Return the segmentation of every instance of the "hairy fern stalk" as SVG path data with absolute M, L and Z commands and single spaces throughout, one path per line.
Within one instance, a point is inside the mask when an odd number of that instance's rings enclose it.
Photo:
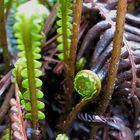
M 17 42 L 19 51 L 19 55 L 18 53 L 19 58 L 15 65 L 14 74 L 17 76 L 19 71 L 19 66 L 20 68 L 22 80 L 22 85 L 23 90 L 21 90 L 22 94 L 21 92 L 22 103 L 25 107 L 26 113 L 25 117 L 31 120 L 32 122 L 32 126 L 35 130 L 37 128 L 38 120 L 46 118 L 44 114 L 41 110 L 45 107 L 45 104 L 38 100 L 43 97 L 43 93 L 39 90 L 42 85 L 42 81 L 38 78 L 42 75 L 41 69 L 40 71 L 41 65 L 41 63 L 37 60 L 41 58 L 41 55 L 38 53 L 41 51 L 40 47 L 42 43 L 43 42 L 41 42 L 44 37 L 41 32 L 44 20 L 48 14 L 48 13 L 47 9 L 36 1 L 29 1 L 19 7 L 15 16 L 16 21 L 14 27 L 15 37 L 17 38 Z M 16 76 L 16 81 L 18 78 Z

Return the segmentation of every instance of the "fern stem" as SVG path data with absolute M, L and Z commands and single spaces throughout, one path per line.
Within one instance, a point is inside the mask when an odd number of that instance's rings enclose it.
M 101 114 L 105 112 L 109 102 L 111 98 L 111 96 L 110 98 L 113 89 L 116 76 L 118 68 L 118 66 L 120 58 L 121 48 L 123 44 L 122 45 L 123 37 L 124 27 L 125 21 L 125 17 L 127 5 L 127 1 L 125 0 L 119 0 L 118 3 L 117 12 L 116 29 L 114 39 L 113 45 L 113 49 L 110 63 L 109 67 L 108 78 L 107 82 L 106 91 L 105 91 L 106 93 L 101 102 L 102 105 L 105 105 L 101 107 L 101 110 L 97 112 L 100 113 L 101 113 Z
M 67 112 L 69 109 L 71 105 L 73 97 L 73 92 L 74 90 L 73 83 L 75 68 L 75 63 L 76 53 L 78 41 L 79 30 L 81 17 L 82 8 L 82 4 L 83 0 L 76 0 L 74 3 L 74 7 L 73 12 L 74 10 L 73 28 L 72 39 L 70 51 L 69 53 L 70 53 L 68 60 L 68 61 L 69 62 L 65 61 L 67 65 L 66 69 L 65 67 L 66 77 L 66 90 L 65 92 L 67 93 L 67 97 L 66 101 L 67 103 L 65 107 L 64 108 L 63 114 L 63 118 L 65 118 L 67 114 Z M 68 120 L 68 125 L 66 121 L 66 123 L 63 130 L 65 130 L 71 122 L 73 119 L 70 121 L 69 122 L 69 117 Z M 65 44 L 64 47 L 64 59 L 65 57 L 65 52 L 66 54 L 65 49 Z M 63 40 L 66 41 L 67 41 L 67 39 Z M 66 51 L 68 51 L 67 49 Z M 63 26 L 63 23 L 62 24 Z M 76 116 L 76 113 L 75 114 Z
M 73 98 L 73 82 L 75 71 L 75 63 L 76 55 L 78 40 L 79 31 L 81 19 L 82 7 L 83 0 L 76 0 L 74 3 L 74 10 L 73 8 L 74 13 L 73 26 L 72 36 L 72 40 L 70 49 L 70 53 L 68 65 L 68 71 L 66 79 L 68 81 L 66 81 L 68 92 L 69 90 L 69 98 L 67 103 L 69 107 L 71 103 Z
M 0 45 L 3 49 L 3 55 L 6 72 L 7 71 L 9 70 L 9 66 L 10 62 L 8 48 L 7 37 L 5 24 L 6 24 L 5 20 L 4 7 L 4 0 L 0 0 Z
M 83 0 L 76 0 L 74 4 L 74 11 L 73 9 L 74 13 L 73 28 L 72 36 L 72 40 L 70 50 L 70 56 L 69 61 L 70 59 L 69 64 L 69 75 L 71 78 L 72 82 L 73 82 L 75 71 L 75 64 L 76 54 L 78 42 L 78 38 L 80 26 L 81 19 L 82 7 Z
M 66 131 L 74 119 L 77 114 L 81 109 L 83 107 L 88 103 L 90 102 L 90 100 L 86 100 L 83 98 L 72 110 L 68 116 L 66 120 L 65 122 L 64 120 L 63 129 L 62 131 L 65 132 L 66 132 Z
M 113 90 L 114 85 L 117 73 L 119 61 L 120 59 L 121 48 L 122 46 L 123 36 L 125 20 L 125 16 L 127 7 L 127 0 L 118 0 L 117 8 L 117 12 L 116 27 L 114 39 L 113 45 L 113 49 L 110 63 L 109 68 L 108 76 L 107 81 L 107 83 L 104 96 L 101 97 L 101 102 L 100 100 L 99 107 L 97 109 L 96 114 L 100 115 L 104 114 L 106 110 L 111 99 L 111 94 Z M 94 130 L 94 126 L 91 131 L 90 138 L 93 138 L 93 134 L 95 134 Z
M 36 130 L 38 126 L 37 110 L 37 101 L 35 93 L 36 93 L 36 87 L 35 83 L 36 83 L 35 79 L 34 64 L 34 58 L 32 48 L 31 36 L 30 33 L 31 35 L 30 30 L 31 30 L 30 28 L 32 27 L 28 26 L 25 26 L 24 28 L 23 39 L 25 46 L 25 52 L 27 64 L 27 68 L 28 78 L 29 85 L 30 97 L 31 97 L 30 99 L 32 108 L 31 112 L 32 116 L 32 125 L 33 129 L 35 129 Z M 30 20 L 26 20 L 24 21 L 28 23 L 25 23 L 25 25 L 31 25 L 29 24 Z

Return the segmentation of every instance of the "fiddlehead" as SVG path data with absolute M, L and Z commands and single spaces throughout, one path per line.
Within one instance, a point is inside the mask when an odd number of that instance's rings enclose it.
M 18 48 L 20 52 L 18 53 L 19 59 L 16 64 L 20 65 L 21 66 L 22 86 L 24 89 L 24 93 L 22 93 L 22 99 L 23 97 L 22 103 L 24 103 L 26 111 L 27 111 L 25 117 L 28 119 L 32 120 L 32 122 L 33 128 L 37 128 L 37 124 L 38 120 L 43 119 L 45 118 L 44 112 L 39 111 L 45 107 L 45 104 L 38 100 L 39 99 L 43 97 L 43 93 L 39 90 L 40 86 L 41 88 L 42 82 L 39 78 L 42 74 L 43 73 L 39 70 L 41 66 L 41 63 L 37 60 L 41 58 L 41 55 L 38 53 L 42 50 L 38 47 L 40 47 L 42 43 L 41 42 L 44 36 L 41 33 L 42 26 L 45 19 L 48 13 L 47 9 L 36 1 L 30 1 L 20 6 L 17 11 L 15 18 L 16 18 L 16 22 L 14 26 L 15 37 L 17 38 Z M 15 75 L 16 75 L 17 71 L 17 66 L 14 71 Z
M 78 72 L 74 80 L 74 87 L 77 92 L 86 99 L 90 99 L 96 96 L 100 93 L 101 87 L 101 80 L 100 80 L 98 75 L 95 73 L 89 70 L 80 70 L 82 71 Z
M 58 136 L 57 134 L 56 140 L 68 140 L 68 138 L 66 134 L 59 134 Z
M 70 16 L 72 13 L 72 9 L 71 11 L 72 5 L 72 0 L 58 0 L 59 4 L 60 4 L 58 8 L 58 15 L 57 13 L 58 18 L 59 18 L 61 19 L 57 21 L 57 25 L 60 27 L 57 29 L 57 33 L 61 36 L 57 38 L 59 39 L 57 39 L 60 44 L 57 47 L 59 51 L 61 51 L 63 52 L 58 55 L 59 59 L 67 61 L 69 56 L 69 49 L 71 42 L 70 37 L 72 33 L 71 32 L 72 27 L 71 20 L 72 22 L 72 17 Z
M 96 74 L 93 72 L 89 70 L 80 70 L 82 71 L 78 72 L 74 80 L 74 87 L 75 89 L 80 95 L 84 97 L 75 107 L 74 106 L 71 112 L 70 112 L 65 122 L 64 123 L 63 127 L 63 131 L 64 133 L 72 122 L 76 115 L 81 109 L 83 107 L 89 103 L 93 98 L 97 97 L 100 92 L 101 88 L 101 81 L 97 74 Z

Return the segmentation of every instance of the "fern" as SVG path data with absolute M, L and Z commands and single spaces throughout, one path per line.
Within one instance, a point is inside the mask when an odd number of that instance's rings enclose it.
M 66 134 L 58 134 L 56 138 L 56 140 L 69 140 Z
M 70 38 L 72 33 L 71 28 L 72 30 L 72 23 L 71 25 L 72 19 L 71 15 L 72 13 L 72 9 L 71 11 L 72 5 L 72 0 L 58 0 L 59 4 L 60 4 L 58 8 L 58 15 L 57 13 L 58 18 L 61 18 L 57 21 L 57 25 L 60 27 L 57 29 L 57 33 L 61 36 L 56 40 L 60 43 L 57 47 L 60 52 L 63 52 L 58 55 L 59 59 L 67 61 L 69 57 L 69 50 L 71 42 Z
M 43 93 L 38 89 L 42 86 L 42 82 L 39 78 L 42 74 L 41 69 L 40 71 L 41 63 L 37 60 L 41 58 L 41 55 L 38 53 L 41 51 L 40 47 L 42 43 L 41 44 L 41 40 L 45 37 L 41 34 L 41 30 L 43 25 L 44 20 L 46 17 L 48 12 L 47 9 L 36 1 L 29 1 L 19 7 L 15 16 L 16 22 L 14 26 L 15 37 L 17 38 L 17 42 L 19 51 L 19 55 L 18 53 L 19 58 L 15 65 L 14 74 L 16 77 L 16 83 L 18 83 L 17 78 L 19 67 L 20 66 L 21 75 L 22 79 L 22 83 L 23 91 L 21 89 L 21 95 L 22 101 L 20 102 L 25 105 L 26 113 L 25 117 L 28 119 L 32 120 L 32 122 L 33 128 L 37 128 L 37 124 L 38 120 L 44 119 L 45 117 L 44 113 L 41 110 L 45 107 L 44 103 L 38 100 L 42 98 L 43 97 Z
M 89 100 L 96 96 L 100 93 L 101 89 L 101 81 L 98 75 L 95 73 L 89 70 L 82 70 L 76 74 L 74 81 L 74 87 L 78 94 L 79 94 L 83 97 L 84 97 L 85 100 Z

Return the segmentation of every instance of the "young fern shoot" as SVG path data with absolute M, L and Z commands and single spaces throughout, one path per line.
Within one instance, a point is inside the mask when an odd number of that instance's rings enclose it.
M 78 72 L 74 80 L 74 87 L 75 89 L 78 93 L 79 94 L 86 100 L 89 100 L 96 96 L 97 97 L 100 92 L 101 88 L 101 81 L 98 75 L 90 70 L 80 70 L 82 71 Z
M 47 16 L 49 14 L 46 8 L 42 5 L 37 2 L 37 1 L 32 0 L 24 4 L 19 7 L 15 16 L 16 21 L 14 27 L 15 36 L 17 39 L 18 46 L 17 46 L 19 50 L 19 55 L 18 53 L 19 58 L 15 65 L 14 74 L 16 77 L 18 70 L 18 66 L 20 66 L 22 80 L 22 84 L 23 90 L 21 94 L 22 102 L 25 106 L 26 113 L 25 117 L 31 120 L 33 129 L 37 129 L 38 127 L 38 120 L 44 119 L 45 117 L 44 113 L 40 110 L 44 108 L 45 106 L 39 99 L 43 98 L 43 94 L 40 90 L 41 84 L 42 86 L 42 82 L 39 78 L 42 74 L 41 69 L 40 71 L 41 65 L 41 63 L 37 60 L 41 58 L 41 55 L 38 53 L 41 51 L 40 47 L 42 43 L 43 42 L 41 42 L 44 37 L 41 31 L 44 21 L 44 20 Z
M 66 134 L 58 134 L 56 138 L 56 140 L 69 140 L 69 139 Z
M 71 103 L 71 96 L 73 91 L 72 88 L 72 82 L 73 82 L 70 78 L 70 74 L 68 64 L 69 66 L 69 61 L 70 49 L 71 43 L 72 27 L 72 21 L 73 19 L 71 15 L 72 14 L 72 10 L 71 10 L 73 5 L 73 1 L 71 0 L 58 0 L 59 5 L 58 8 L 58 12 L 57 16 L 61 19 L 57 21 L 57 25 L 60 27 L 57 29 L 57 33 L 61 36 L 56 40 L 60 43 L 57 47 L 57 48 L 60 52 L 60 54 L 58 54 L 58 57 L 59 59 L 64 61 L 64 68 L 66 76 L 65 86 L 66 87 L 64 92 L 68 95 L 66 100 L 67 104 L 64 109 L 63 114 L 65 115 L 63 115 L 65 118 L 68 109 Z
M 76 115 L 81 109 L 83 107 L 92 100 L 98 96 L 101 90 L 101 81 L 99 76 L 95 73 L 89 70 L 81 70 L 80 73 L 79 71 L 75 77 L 74 82 L 74 87 L 75 89 L 83 98 L 72 110 L 68 116 L 65 122 L 64 123 L 63 128 L 63 132 L 67 132 L 65 131 L 67 130 L 69 126 L 72 122 Z
M 68 64 L 69 52 L 71 42 L 70 37 L 72 33 L 71 31 L 72 27 L 72 23 L 71 25 L 72 19 L 71 15 L 72 13 L 72 9 L 71 11 L 72 5 L 72 0 L 58 0 L 59 4 L 58 9 L 58 15 L 57 13 L 58 18 L 59 18 L 61 19 L 57 21 L 57 25 L 60 27 L 57 29 L 57 33 L 60 34 L 60 38 L 59 36 L 58 39 L 57 39 L 60 44 L 57 47 L 59 51 L 61 51 L 63 52 L 58 55 L 59 59 L 64 60 L 66 64 L 67 62 Z

